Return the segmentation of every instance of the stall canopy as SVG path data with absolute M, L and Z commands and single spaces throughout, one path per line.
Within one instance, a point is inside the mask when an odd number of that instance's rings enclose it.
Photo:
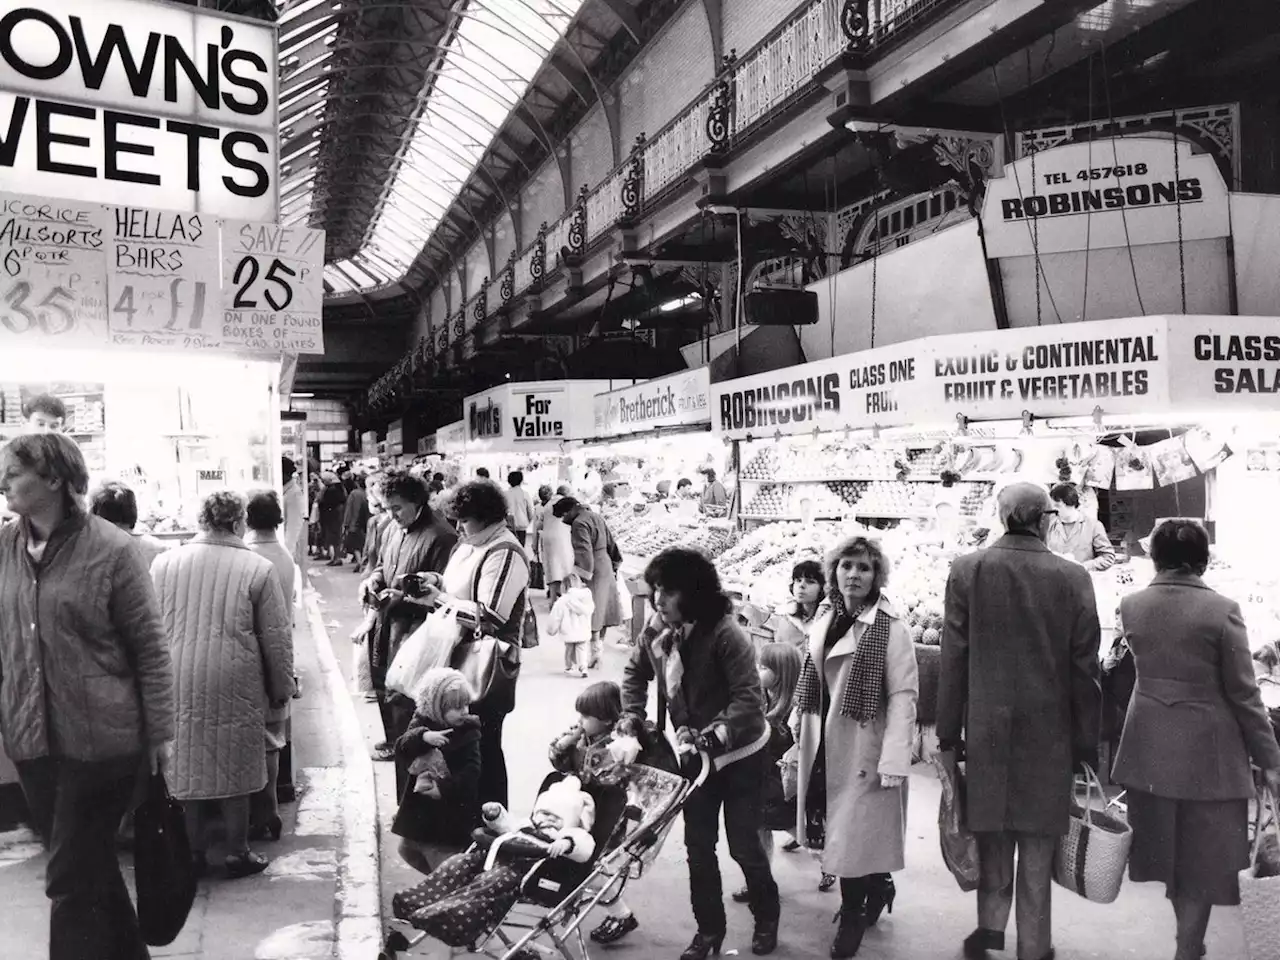
M 931 337 L 715 384 L 711 388 L 713 431 L 734 439 L 827 430 L 954 424 L 957 419 L 983 420 L 1153 413 L 1220 414 L 1253 410 L 1280 410 L 1280 319 L 1271 317 L 1179 316 L 1145 317 Z

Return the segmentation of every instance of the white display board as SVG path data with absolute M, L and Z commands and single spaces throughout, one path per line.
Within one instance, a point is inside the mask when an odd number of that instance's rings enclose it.
M 609 390 L 613 383 L 606 380 L 569 380 L 504 384 L 468 398 L 464 402 L 467 453 L 512 452 L 523 450 L 554 450 L 564 441 L 588 439 L 592 434 L 594 425 L 593 402 L 596 394 Z
M 706 424 L 710 422 L 710 370 L 704 366 L 600 394 L 593 399 L 593 436 L 599 438 L 624 436 L 661 428 Z
M 42 0 L 40 4 L 8 5 L 0 20 L 0 129 L 7 132 L 5 149 L 0 151 L 0 189 L 89 201 L 101 201 L 269 221 L 278 216 L 278 77 L 275 26 L 202 8 L 140 0 Z
M 324 231 L 309 228 L 283 227 L 268 223 L 226 220 L 222 230 L 222 342 L 294 354 L 324 354 L 322 324 Z

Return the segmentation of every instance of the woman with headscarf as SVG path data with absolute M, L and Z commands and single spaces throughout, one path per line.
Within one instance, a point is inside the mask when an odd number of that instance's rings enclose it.
M 18 519 L 0 529 L 0 726 L 9 758 L 14 762 L 32 821 L 51 853 L 44 871 L 45 891 L 51 902 L 49 956 L 54 960 L 92 956 L 97 960 L 134 960 L 147 954 L 116 852 L 115 837 L 143 773 L 164 769 L 166 744 L 174 735 L 174 689 L 172 664 L 150 578 L 130 536 L 106 520 L 86 514 L 83 502 L 89 479 L 83 455 L 72 439 L 53 432 L 16 438 L 0 451 L 0 495 Z
M 572 495 L 572 489 L 566 484 L 561 484 L 540 509 L 539 557 L 543 565 L 549 600 L 554 603 L 563 589 L 563 582 L 573 570 L 573 547 L 569 527 L 558 520 L 554 513 L 554 508 L 559 501 Z
M 342 536 L 347 491 L 337 474 L 327 471 L 321 475 L 323 486 L 318 501 L 321 532 L 321 558 L 329 556 L 329 567 L 341 564 Z
M 221 491 L 206 496 L 199 513 L 200 534 L 188 543 L 160 556 L 151 567 L 176 674 L 177 735 L 173 751 L 171 794 L 185 803 L 189 835 L 198 870 L 208 869 L 200 801 L 220 801 L 230 853 L 224 862 L 229 876 L 236 878 L 262 872 L 269 861 L 249 848 L 251 796 L 265 787 L 268 777 L 263 737 L 269 709 L 285 707 L 294 692 L 292 639 L 288 609 L 278 575 L 270 561 L 254 554 L 242 539 L 246 529 L 246 502 L 237 492 Z
M 553 505 L 553 515 L 569 527 L 573 556 L 573 570 L 591 590 L 595 606 L 592 618 L 592 633 L 589 669 L 599 668 L 604 634 L 608 627 L 622 623 L 622 612 L 615 572 L 622 559 L 604 517 L 572 497 L 565 496 Z
M 830 609 L 819 616 L 812 627 L 796 693 L 799 755 L 796 840 L 822 851 L 822 872 L 840 877 L 841 905 L 838 930 L 830 951 L 832 959 L 856 956 L 867 927 L 875 924 L 886 907 L 891 913 L 896 891 L 890 873 L 903 870 L 908 790 L 919 683 L 914 648 L 909 630 L 883 592 L 890 566 L 877 540 L 854 536 L 839 545 L 825 562 Z

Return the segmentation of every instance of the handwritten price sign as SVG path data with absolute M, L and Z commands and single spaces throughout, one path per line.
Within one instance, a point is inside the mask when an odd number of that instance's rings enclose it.
M 223 270 L 221 339 L 224 344 L 259 351 L 272 351 L 290 354 L 320 354 L 324 352 L 322 324 L 324 231 L 305 228 L 285 228 L 273 224 L 228 220 L 223 225 Z
M 101 346 L 107 342 L 105 262 L 103 256 L 107 218 L 102 206 L 0 193 L 0 342 L 57 343 L 72 346 Z
M 183 213 L 135 207 L 109 207 L 111 227 L 107 256 L 110 299 L 109 326 L 112 344 L 200 349 L 221 346 L 213 308 L 219 285 L 217 224 L 213 219 L 197 213 Z

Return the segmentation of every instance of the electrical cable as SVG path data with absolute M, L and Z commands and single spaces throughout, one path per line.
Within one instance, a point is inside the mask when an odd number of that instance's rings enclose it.
M 1086 220 L 1086 231 L 1084 259 L 1082 306 L 1080 317 L 1081 321 L 1087 321 L 1088 297 L 1088 287 L 1090 259 L 1092 208 L 1085 212 Z M 1088 128 L 1089 132 L 1087 162 L 1087 166 L 1092 170 L 1092 152 L 1094 133 L 1093 106 L 1094 102 L 1093 79 L 1093 55 L 1091 51 L 1086 60 L 1088 75 Z
M 1171 115 L 1173 131 L 1173 140 L 1175 184 L 1175 200 L 1177 219 L 1178 253 L 1180 277 L 1181 312 L 1185 316 L 1187 311 L 1186 274 L 1182 204 L 1181 198 L 1180 153 L 1177 132 L 1177 118 L 1175 113 Z
M 1112 103 L 1109 80 L 1109 70 L 1106 57 L 1106 47 L 1104 43 L 1100 43 L 1104 88 L 1108 117 L 1108 130 L 1113 152 L 1113 166 L 1119 167 L 1115 117 Z M 1145 316 L 1146 312 L 1139 284 L 1125 206 L 1120 206 L 1120 213 L 1124 230 L 1129 263 L 1140 314 Z M 1118 172 L 1115 179 L 1120 182 Z
M 1007 115 L 995 64 L 991 68 L 999 109 L 1002 127 L 1007 145 L 1015 142 Z M 1037 286 L 1039 282 L 1039 277 L 1044 274 L 1038 251 L 1038 240 L 1036 232 L 1032 228 L 1031 222 L 1026 224 L 1029 237 L 1032 241 L 1037 273 Z M 1059 323 L 1062 317 L 1056 306 L 1056 302 L 1046 275 L 1043 275 L 1044 287 Z M 1024 194 L 1015 162 L 1011 167 L 1014 177 L 1015 188 L 1021 204 L 1023 202 Z M 1032 187 L 1034 196 L 1035 183 Z M 1032 155 L 1034 166 L 1034 151 Z

